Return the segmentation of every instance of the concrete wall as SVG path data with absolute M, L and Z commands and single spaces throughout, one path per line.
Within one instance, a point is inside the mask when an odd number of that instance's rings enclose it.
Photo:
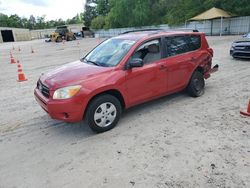
M 13 35 L 14 39 L 14 41 L 26 41 L 31 40 L 30 33 L 29 29 L 14 28 L 4 27 L 0 27 L 0 31 L 3 30 L 12 30 Z M 3 42 L 2 37 L 0 32 L 0 42 Z
M 54 32 L 56 28 L 49 29 L 37 30 L 32 30 L 26 29 L 16 28 L 0 27 L 0 30 L 12 30 L 14 39 L 16 41 L 25 41 L 35 39 L 42 39 L 47 37 L 45 36 L 49 36 L 52 32 Z M 69 30 L 70 30 L 73 32 L 78 32 L 82 30 L 83 24 L 71 24 L 73 25 L 68 25 Z M 4 42 L 2 40 L 1 32 L 0 34 L 0 43 Z
M 32 30 L 30 31 L 31 37 L 31 39 L 42 39 L 48 37 L 46 36 L 50 36 L 51 33 L 55 31 L 55 28 L 51 29 L 47 29 L 39 30 Z
M 19 29 L 15 28 L 11 31 L 13 31 L 14 39 L 16 41 L 26 41 L 31 40 L 30 32 L 29 29 Z
M 3 43 L 2 36 L 0 32 L 0 43 Z M 1 30 L 1 29 L 0 28 L 0 30 Z

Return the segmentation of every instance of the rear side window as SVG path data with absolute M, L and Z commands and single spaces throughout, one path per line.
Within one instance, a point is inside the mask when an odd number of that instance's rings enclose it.
M 187 52 L 196 50 L 200 48 L 201 44 L 201 40 L 199 35 L 185 35 L 183 36 L 177 36 L 169 37 L 165 38 L 166 52 L 167 57 L 185 53 Z

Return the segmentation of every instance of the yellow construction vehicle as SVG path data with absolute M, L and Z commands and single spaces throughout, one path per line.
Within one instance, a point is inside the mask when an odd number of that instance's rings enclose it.
M 69 31 L 68 27 L 66 26 L 58 26 L 56 30 L 50 35 L 50 41 L 55 42 L 62 42 L 63 40 L 70 41 L 75 40 L 76 38 L 73 32 Z

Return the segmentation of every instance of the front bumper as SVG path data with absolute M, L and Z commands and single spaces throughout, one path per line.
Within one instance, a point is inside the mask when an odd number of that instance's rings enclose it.
M 235 58 L 250 58 L 250 51 L 239 50 L 235 50 L 231 49 L 230 51 L 230 55 Z
M 41 93 L 39 89 L 36 88 L 34 91 L 35 98 L 36 100 L 43 109 L 54 119 L 61 120 L 67 122 L 78 122 L 82 120 L 83 119 L 84 111 L 86 107 L 86 103 L 82 98 L 78 97 L 74 97 L 70 99 L 60 100 L 55 100 L 48 98 L 47 98 Z

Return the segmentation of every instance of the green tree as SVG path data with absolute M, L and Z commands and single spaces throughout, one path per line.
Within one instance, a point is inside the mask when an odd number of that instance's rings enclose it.
M 91 21 L 96 17 L 97 17 L 97 12 L 96 8 L 97 4 L 96 5 L 97 1 L 95 0 L 87 0 L 85 6 L 84 15 L 83 13 L 83 18 L 85 26 L 89 27 L 91 25 Z
M 110 9 L 110 7 L 109 0 L 97 0 L 97 8 L 96 6 L 97 13 L 100 17 L 101 14 L 101 16 L 105 16 L 109 13 Z
M 9 19 L 7 15 L 0 13 L 0 26 L 3 27 L 7 27 L 8 25 L 8 19 Z
M 31 29 L 35 29 L 36 21 L 35 17 L 32 15 L 30 15 L 30 17 L 28 21 L 28 28 Z
M 92 20 L 91 24 L 91 28 L 96 29 L 101 29 L 105 27 L 105 17 L 103 16 L 98 16 Z

